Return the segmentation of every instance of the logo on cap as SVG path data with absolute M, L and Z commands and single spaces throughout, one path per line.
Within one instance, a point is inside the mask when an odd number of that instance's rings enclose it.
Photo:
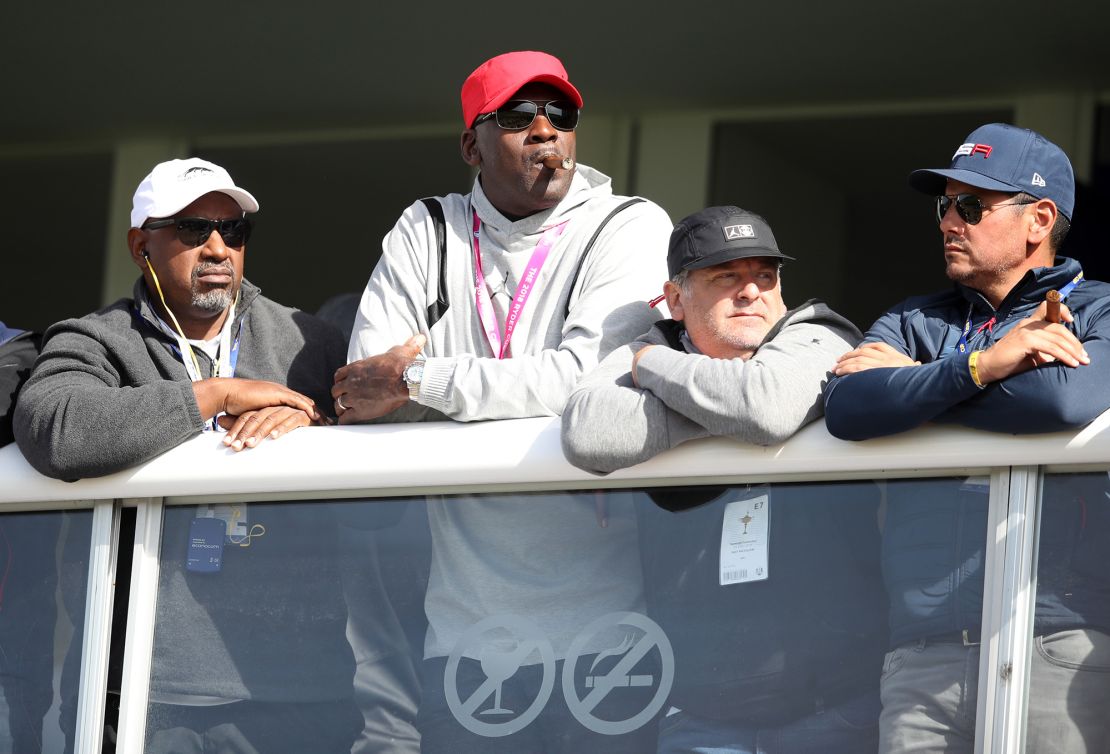
M 732 240 L 756 237 L 753 226 L 749 224 L 740 224 L 734 225 L 724 226 L 723 230 L 726 240 Z
M 952 159 L 961 156 L 972 156 L 978 153 L 983 155 L 985 159 L 989 157 L 992 151 L 992 147 L 988 145 L 975 143 L 963 143 L 956 151 Z
M 207 167 L 199 166 L 195 166 L 188 169 L 182 176 L 182 180 L 187 180 L 197 176 L 194 174 L 205 173 L 212 173 L 213 171 Z
M 1039 173 L 1035 172 L 1034 173 L 1031 180 L 1031 185 L 1041 187 L 1046 187 L 1046 183 L 1043 177 Z

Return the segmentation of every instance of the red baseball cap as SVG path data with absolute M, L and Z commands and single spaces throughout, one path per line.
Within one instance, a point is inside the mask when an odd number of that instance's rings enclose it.
M 569 81 L 565 68 L 559 60 L 550 54 L 534 51 L 516 51 L 495 56 L 482 64 L 469 75 L 462 86 L 461 95 L 464 124 L 467 128 L 471 127 L 478 116 L 495 110 L 506 102 L 524 85 L 531 82 L 550 84 L 568 96 L 576 106 L 582 107 L 583 101 L 579 92 Z

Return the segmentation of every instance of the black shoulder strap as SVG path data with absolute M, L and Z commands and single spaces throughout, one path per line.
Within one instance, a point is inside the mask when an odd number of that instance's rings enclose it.
M 581 256 L 571 284 L 570 291 L 565 305 L 564 320 L 569 316 L 570 302 L 574 294 L 583 266 L 597 239 L 606 226 L 616 215 L 632 205 L 645 201 L 642 197 L 633 197 L 620 204 L 609 213 L 601 222 L 587 243 Z
M 442 206 L 436 198 L 424 198 L 420 200 L 425 206 L 431 216 L 435 230 L 438 252 L 438 281 L 437 300 L 427 307 L 427 319 L 429 329 L 445 314 L 449 306 L 446 281 L 446 224 Z

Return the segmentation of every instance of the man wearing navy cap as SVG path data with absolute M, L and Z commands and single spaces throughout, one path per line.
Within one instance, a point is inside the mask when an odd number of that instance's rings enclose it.
M 897 433 L 931 421 L 1011 433 L 1035 433 L 1082 427 L 1110 407 L 1110 382 L 1104 373 L 1110 360 L 1110 285 L 1084 278 L 1078 262 L 1058 255 L 1074 209 L 1074 175 L 1066 154 L 1038 133 L 1004 124 L 989 124 L 975 130 L 956 149 L 949 168 L 914 171 L 911 186 L 935 197 L 947 275 L 955 284 L 951 291 L 906 300 L 883 315 L 868 332 L 861 347 L 842 357 L 826 390 L 826 422 L 832 435 L 857 440 Z M 882 751 L 971 751 L 974 739 L 988 486 L 971 479 L 953 485 L 948 494 L 890 496 L 884 534 L 884 575 L 891 600 L 891 646 L 883 683 Z M 1047 476 L 1043 489 L 1038 582 L 1026 752 L 1105 751 L 1108 739 L 1104 708 L 1110 692 L 1110 575 L 1088 551 L 1107 539 L 1105 475 Z M 1065 300 L 1056 323 L 1045 302 L 1051 290 Z

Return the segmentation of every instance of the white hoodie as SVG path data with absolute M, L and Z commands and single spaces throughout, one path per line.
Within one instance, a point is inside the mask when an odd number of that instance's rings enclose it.
M 426 363 L 418 401 L 381 419 L 388 422 L 448 417 L 461 421 L 560 414 L 580 376 L 594 368 L 608 353 L 644 332 L 660 315 L 644 303 L 658 294 L 666 277 L 666 250 L 672 226 L 665 212 L 652 202 L 639 202 L 618 213 L 599 236 L 574 283 L 582 252 L 604 218 L 627 198 L 613 195 L 609 177 L 580 164 L 566 198 L 552 209 L 512 223 L 490 204 L 477 180 L 470 195 L 440 197 L 447 226 L 446 282 L 450 306 L 440 320 L 429 327 L 427 307 L 436 300 L 439 281 L 438 248 L 432 219 L 421 201 L 408 208 L 383 242 L 383 253 L 363 296 L 350 344 L 349 361 L 380 353 L 418 333 L 427 335 Z M 425 657 L 448 656 L 467 630 L 484 618 L 508 613 L 536 625 L 562 659 L 575 635 L 596 618 L 615 611 L 644 611 L 636 526 L 631 492 L 608 495 L 609 523 L 605 529 L 597 524 L 593 492 L 468 496 L 427 499 L 434 554 L 425 606 L 429 621 Z M 470 243 L 473 207 L 482 222 L 480 245 L 487 282 L 497 286 L 506 272 L 514 287 L 546 227 L 569 219 L 566 229 L 551 250 L 512 337 L 512 358 L 494 359 L 476 311 L 473 251 Z M 622 637 L 615 627 L 585 641 L 584 651 L 595 652 L 618 645 Z M 463 655 L 479 659 L 481 643 L 457 648 Z M 534 652 L 523 663 L 540 661 Z

